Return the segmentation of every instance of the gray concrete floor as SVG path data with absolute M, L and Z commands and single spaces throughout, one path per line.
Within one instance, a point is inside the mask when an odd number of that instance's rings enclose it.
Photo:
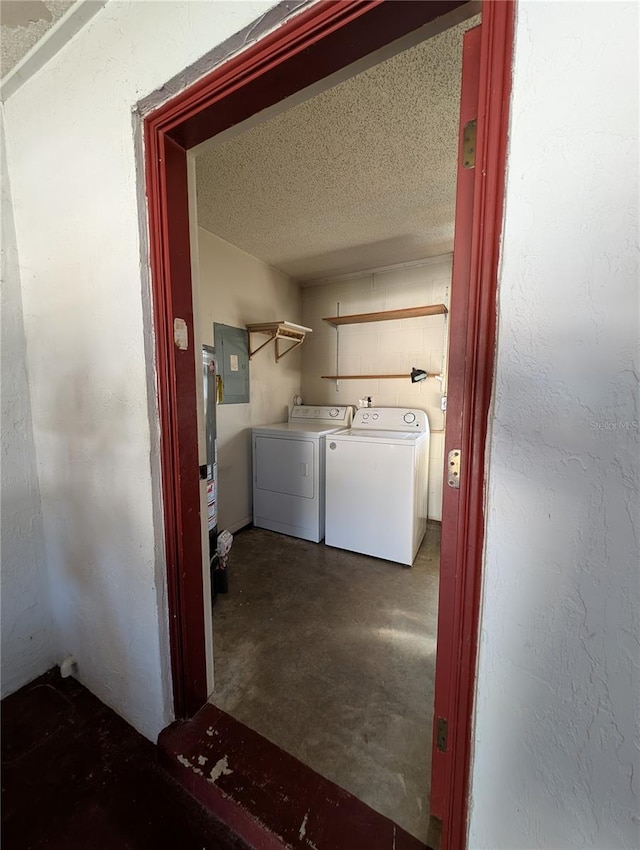
M 412 568 L 253 528 L 236 534 L 229 563 L 229 595 L 218 597 L 214 607 L 215 691 L 210 701 L 392 820 L 426 843 L 429 816 L 428 805 L 435 663 L 440 525 L 432 522 Z

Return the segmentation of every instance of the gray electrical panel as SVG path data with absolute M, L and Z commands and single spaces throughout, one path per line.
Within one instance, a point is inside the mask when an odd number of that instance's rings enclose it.
M 238 328 L 214 322 L 214 344 L 219 376 L 222 383 L 220 404 L 229 404 L 250 403 L 250 393 L 248 333 L 245 328 Z

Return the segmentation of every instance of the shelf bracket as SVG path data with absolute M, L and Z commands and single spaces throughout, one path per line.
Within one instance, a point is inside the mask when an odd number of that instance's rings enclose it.
M 275 334 L 271 334 L 268 339 L 256 348 L 252 350 L 250 347 L 249 354 L 249 359 L 251 359 L 257 352 L 261 350 L 271 342 L 275 338 Z M 251 331 L 250 333 L 250 341 L 251 339 Z
M 275 337 L 276 341 L 276 362 L 279 362 L 284 356 L 292 351 L 302 345 L 303 339 L 298 340 L 293 342 L 290 346 L 283 351 L 280 350 L 279 343 L 282 338 L 280 337 Z

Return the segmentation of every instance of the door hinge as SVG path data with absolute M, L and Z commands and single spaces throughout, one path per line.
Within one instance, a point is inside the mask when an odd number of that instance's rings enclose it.
M 436 736 L 436 742 L 437 750 L 441 752 L 447 752 L 448 722 L 444 717 L 437 717 Z
M 459 490 L 460 482 L 460 473 L 461 449 L 453 449 L 448 453 L 447 472 L 447 482 L 448 486 Z
M 463 167 L 467 169 L 475 167 L 476 151 L 477 119 L 473 119 L 465 125 L 463 133 Z

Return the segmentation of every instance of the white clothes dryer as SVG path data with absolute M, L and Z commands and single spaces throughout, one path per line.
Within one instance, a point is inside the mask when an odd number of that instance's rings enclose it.
M 301 405 L 293 407 L 288 422 L 252 428 L 253 480 L 253 522 L 255 526 L 316 542 L 323 540 L 325 530 L 325 460 L 324 443 L 327 435 L 333 435 L 351 424 L 352 408 L 348 406 L 316 406 Z
M 364 408 L 356 411 L 351 428 L 330 436 L 326 442 L 326 544 L 411 566 L 426 531 L 430 429 L 426 413 L 422 410 L 401 408 Z

